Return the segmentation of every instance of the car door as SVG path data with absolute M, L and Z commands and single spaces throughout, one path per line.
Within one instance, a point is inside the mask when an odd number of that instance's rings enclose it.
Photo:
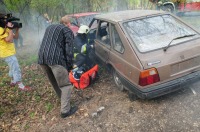
M 98 26 L 98 20 L 97 19 L 93 19 L 89 25 L 90 30 L 87 35 L 87 36 L 89 40 L 89 44 L 94 44 L 94 40 L 96 39 L 96 35 Z
M 106 63 L 109 58 L 109 55 L 111 46 L 110 35 L 110 29 L 109 24 L 110 26 L 109 22 L 103 21 L 99 21 L 98 30 L 97 28 L 97 33 L 95 41 L 95 52 L 98 57 L 104 62 Z

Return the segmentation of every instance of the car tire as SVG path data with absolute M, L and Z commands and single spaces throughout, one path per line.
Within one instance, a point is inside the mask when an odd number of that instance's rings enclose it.
M 173 13 L 174 11 L 174 10 L 173 6 L 168 4 L 168 5 L 161 6 L 163 7 L 161 8 L 164 12 L 165 11 Z
M 112 69 L 112 74 L 113 80 L 119 91 L 124 91 L 125 87 L 124 89 L 124 86 L 121 81 L 118 74 L 117 73 L 115 69 Z

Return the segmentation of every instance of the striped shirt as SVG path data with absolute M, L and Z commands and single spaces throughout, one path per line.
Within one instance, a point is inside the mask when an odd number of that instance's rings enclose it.
M 53 24 L 49 26 L 48 26 L 46 30 L 43 38 L 42 43 L 39 50 L 39 55 L 38 64 L 55 65 L 61 65 L 67 69 L 71 66 L 72 66 L 73 52 L 74 37 L 73 32 L 69 28 L 62 24 Z

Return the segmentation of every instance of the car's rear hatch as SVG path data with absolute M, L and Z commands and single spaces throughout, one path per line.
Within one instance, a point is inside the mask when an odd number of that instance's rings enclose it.
M 157 50 L 146 53 L 142 53 L 138 52 L 138 57 L 141 62 L 142 66 L 143 66 L 143 70 L 147 69 L 152 68 L 152 67 L 157 69 L 160 79 L 161 84 L 163 82 L 164 82 L 189 74 L 198 70 L 200 70 L 200 38 L 197 36 L 196 38 L 180 44 L 170 46 L 165 52 L 163 49 L 161 49 Z
M 143 70 L 142 68 L 140 72 L 139 85 L 142 86 L 146 86 L 150 84 L 158 83 L 163 83 L 183 76 L 196 71 L 200 69 L 200 37 L 199 32 L 193 29 L 193 28 L 186 24 L 181 20 L 174 16 L 170 14 L 164 14 L 162 15 L 158 15 L 146 17 L 142 17 L 137 19 L 129 20 L 123 23 L 122 22 L 122 26 L 129 39 L 129 40 L 141 63 Z M 154 67 L 155 69 L 150 70 Z

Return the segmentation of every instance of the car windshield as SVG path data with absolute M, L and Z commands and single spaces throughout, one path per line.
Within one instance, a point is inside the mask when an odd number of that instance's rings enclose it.
M 133 20 L 123 23 L 123 26 L 136 46 L 140 52 L 146 52 L 162 48 L 167 46 L 170 42 L 172 40 L 177 37 L 193 34 L 198 34 L 194 30 L 189 27 L 177 19 L 170 15 L 161 15 L 163 16 L 148 17 L 141 19 Z M 172 42 L 171 45 L 174 45 L 183 41 L 185 41 L 193 38 L 197 36 L 190 36 L 192 37 L 187 37 L 180 39 L 178 39 Z
M 94 17 L 96 15 L 90 15 L 88 16 L 83 16 L 78 18 L 78 21 L 80 25 L 87 25 L 88 26 Z

